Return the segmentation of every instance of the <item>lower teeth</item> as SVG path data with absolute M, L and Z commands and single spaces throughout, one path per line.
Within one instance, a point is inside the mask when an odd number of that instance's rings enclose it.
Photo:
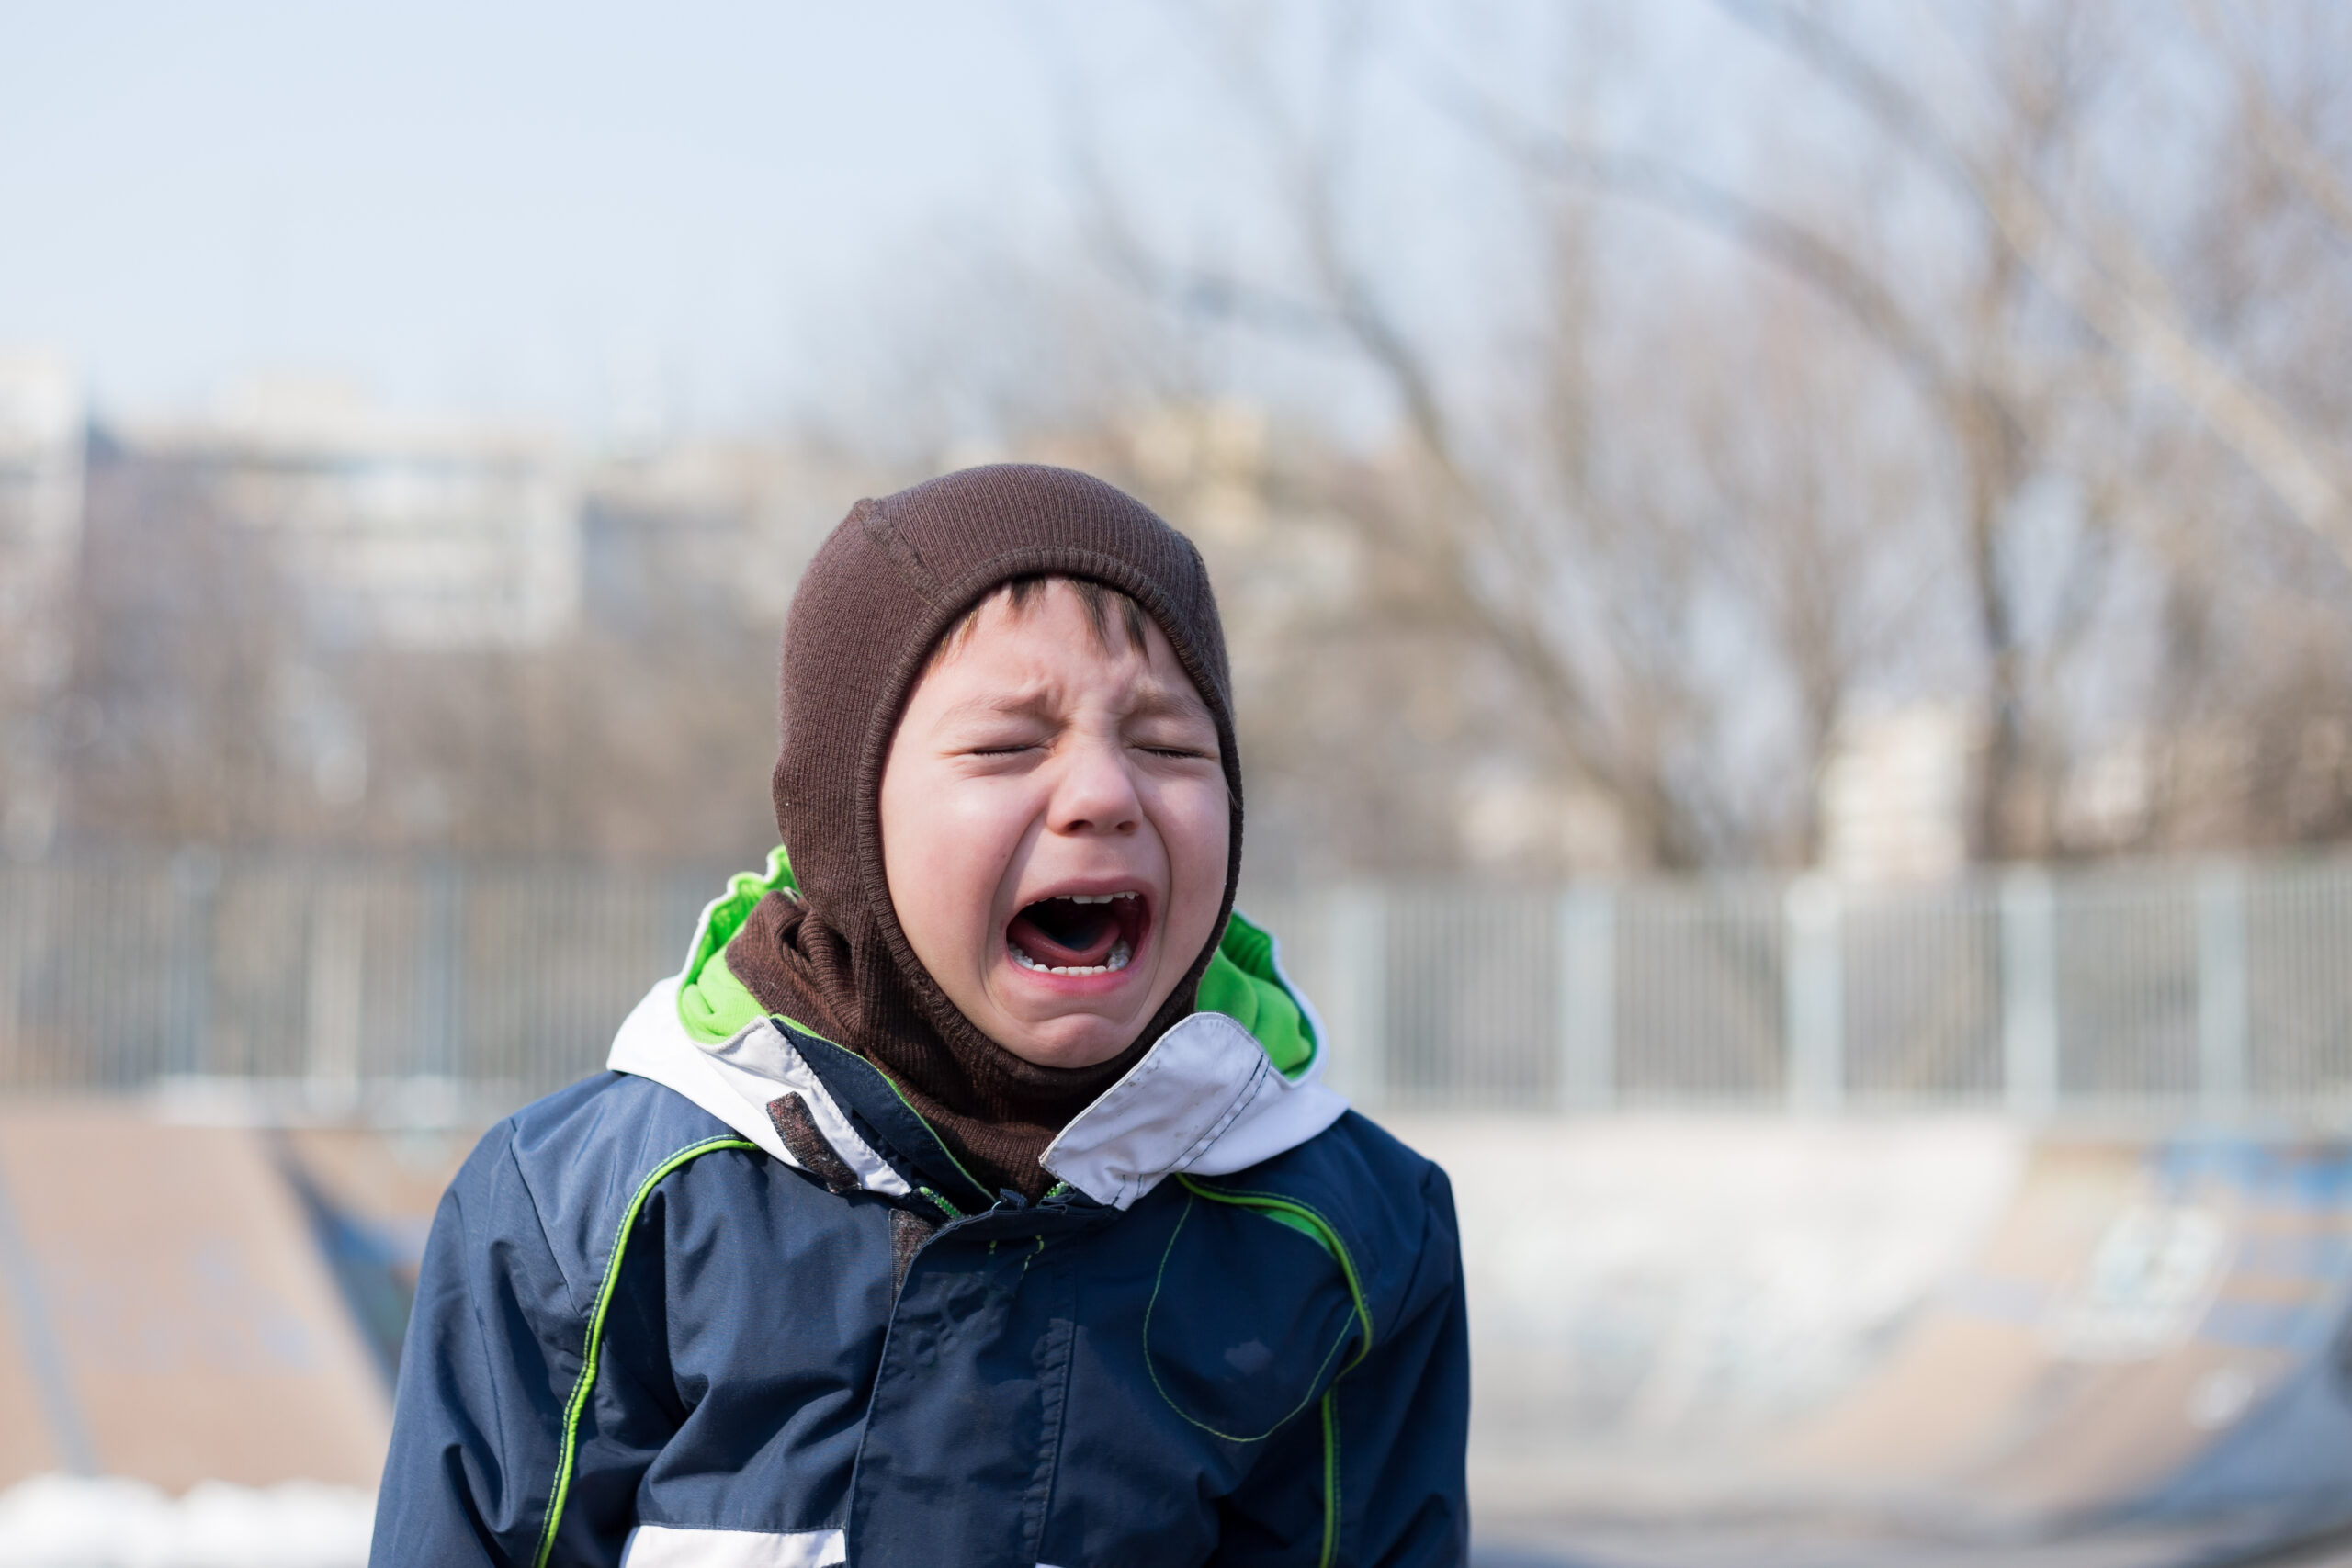
M 1125 939 L 1120 939 L 1107 955 L 1105 964 L 1090 966 L 1057 966 L 1041 964 L 1016 944 L 1009 944 L 1012 959 L 1020 966 L 1036 972 L 1068 976 L 1088 976 L 1115 972 L 1124 969 L 1131 960 L 1133 951 Z

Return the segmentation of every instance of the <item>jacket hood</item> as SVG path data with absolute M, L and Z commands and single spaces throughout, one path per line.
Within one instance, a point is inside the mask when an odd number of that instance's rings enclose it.
M 1273 937 L 1235 911 L 1200 984 L 1198 1010 L 1166 1031 L 1136 1064 L 1065 1126 L 1041 1157 L 1046 1171 L 1096 1201 L 1124 1210 L 1171 1174 L 1222 1175 L 1246 1168 L 1308 1141 L 1345 1113 L 1346 1100 L 1320 1081 L 1327 1036 L 1312 1006 L 1283 974 Z M 607 1061 L 610 1068 L 651 1079 L 681 1094 L 788 1165 L 808 1168 L 786 1145 L 772 1109 L 784 1096 L 797 1096 L 834 1153 L 866 1190 L 904 1197 L 921 1184 L 893 1154 L 866 1136 L 810 1058 L 810 1048 L 827 1047 L 831 1059 L 848 1055 L 794 1019 L 771 1019 L 719 955 L 764 896 L 795 887 L 787 852 L 779 845 L 763 872 L 738 874 L 703 915 L 682 972 L 656 985 L 622 1024 Z

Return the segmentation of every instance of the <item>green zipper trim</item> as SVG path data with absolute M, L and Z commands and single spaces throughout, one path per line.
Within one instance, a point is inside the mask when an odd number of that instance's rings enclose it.
M 1336 1384 L 1325 1393 L 1320 1403 L 1323 1454 L 1324 1531 L 1318 1568 L 1331 1568 L 1337 1558 L 1340 1519 L 1340 1500 L 1338 1453 L 1338 1438 L 1334 1404 L 1337 1390 Z
M 875 1072 L 931 1138 L 941 1154 L 975 1190 L 992 1200 L 991 1190 L 975 1178 L 888 1075 L 878 1067 L 873 1067 Z M 874 1066 L 871 1062 L 794 1019 L 784 1017 L 782 1021 L 798 1032 L 847 1055 L 855 1056 L 867 1066 Z M 927 1188 L 920 1188 L 921 1191 L 948 1209 L 954 1217 L 963 1217 L 962 1213 L 939 1194 Z
M 592 1314 L 582 1351 L 582 1365 L 566 1405 L 563 1433 L 556 1475 L 539 1545 L 533 1560 L 534 1568 L 547 1568 L 566 1503 L 576 1457 L 580 1421 L 591 1395 L 598 1364 L 604 1325 L 623 1262 L 629 1235 L 645 1201 L 656 1185 L 668 1175 L 703 1155 L 722 1149 L 758 1150 L 754 1143 L 740 1138 L 720 1136 L 673 1153 L 647 1176 L 637 1190 L 623 1215 Z
M 985 1198 L 992 1198 L 988 1188 L 973 1177 L 922 1114 L 916 1109 L 888 1074 L 874 1066 L 875 1072 L 932 1139 L 941 1154 L 972 1188 Z M 813 1040 L 853 1056 L 859 1055 L 794 1019 L 779 1015 L 785 1023 Z M 946 1209 L 953 1217 L 964 1217 L 963 1213 L 933 1190 L 926 1187 L 918 1190 Z M 869 1066 L 873 1066 L 870 1061 L 858 1057 Z
M 911 1103 L 889 1075 L 876 1067 L 875 1071 L 931 1137 L 940 1152 L 974 1190 L 992 1201 L 994 1196 L 987 1186 L 974 1178 L 929 1122 Z M 822 1036 L 803 1029 L 814 1038 L 824 1040 Z M 835 1045 L 848 1055 L 846 1048 Z M 823 1041 L 828 1044 L 834 1044 L 830 1041 Z
M 1176 1180 L 1191 1194 L 1214 1201 L 1250 1210 L 1312 1236 L 1339 1262 L 1362 1330 L 1361 1347 L 1342 1372 L 1361 1363 L 1374 1347 L 1374 1327 L 1353 1261 L 1333 1224 L 1317 1210 L 1298 1201 L 1269 1193 L 1229 1190 L 1213 1187 L 1189 1176 L 1179 1174 Z

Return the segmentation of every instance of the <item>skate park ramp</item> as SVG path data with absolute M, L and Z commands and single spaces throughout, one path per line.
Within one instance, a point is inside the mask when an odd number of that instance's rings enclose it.
M 2027 1133 L 1996 1119 L 1623 1116 L 1383 1118 L 1450 1171 L 1461 1217 L 1474 1334 L 1474 1561 L 1487 1568 L 2022 1563 L 2073 1568 L 2264 1562 L 2352 1568 L 2352 1145 L 2317 1139 Z M 374 1488 L 388 1428 L 390 1382 L 430 1213 L 472 1134 L 300 1124 L 186 1100 L 0 1101 L 0 1516 L 76 1474 L 158 1489 L 144 1504 L 172 1531 L 212 1486 L 325 1486 L 346 1511 Z
M 2323 1559 L 2352 1529 L 2352 1145 L 2240 1136 L 2026 1134 L 1998 1122 L 1619 1118 L 1578 1122 L 1399 1121 L 1398 1130 L 1453 1174 L 1472 1294 L 1476 1385 L 1471 1476 L 1481 1563 L 1612 1565 L 2044 1562 L 2052 1568 Z
M 180 1493 L 204 1481 L 254 1487 L 300 1482 L 373 1491 L 389 1432 L 390 1376 L 424 1224 L 455 1160 L 436 1143 L 426 1158 L 402 1158 L 398 1140 L 360 1131 L 178 1124 L 145 1102 L 97 1100 L 0 1101 L 0 1488 L 42 1474 L 104 1476 Z

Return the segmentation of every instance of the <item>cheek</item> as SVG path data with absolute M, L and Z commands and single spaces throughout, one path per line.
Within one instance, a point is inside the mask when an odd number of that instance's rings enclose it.
M 956 838 L 943 820 L 938 785 L 919 761 L 894 756 L 886 771 L 879 800 L 886 871 L 891 900 L 901 928 L 919 958 L 936 974 L 949 944 L 956 939 L 956 916 L 967 901 L 959 897 L 959 868 L 953 863 Z
M 988 781 L 959 778 L 945 769 L 929 769 L 894 758 L 886 773 L 880 800 L 886 868 L 891 898 L 901 926 L 917 954 L 935 973 L 958 952 L 974 947 L 973 936 L 989 926 L 998 882 L 1010 857 L 1005 840 L 1009 817 L 1013 837 L 1018 837 L 1018 817 Z
M 1222 779 L 1176 781 L 1160 787 L 1154 811 L 1169 857 L 1176 919 L 1199 922 L 1204 926 L 1196 940 L 1206 942 L 1205 923 L 1213 919 L 1222 898 L 1229 854 L 1230 825 L 1229 798 Z

